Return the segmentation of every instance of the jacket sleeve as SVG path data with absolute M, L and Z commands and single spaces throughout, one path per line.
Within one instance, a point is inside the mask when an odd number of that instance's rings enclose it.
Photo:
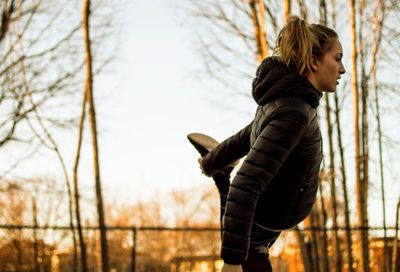
M 225 168 L 229 165 L 243 157 L 247 154 L 250 148 L 250 136 L 252 128 L 252 121 L 251 123 L 234 135 L 230 137 L 222 142 L 215 148 L 203 157 L 202 164 L 204 170 L 208 175 L 212 176 L 219 172 Z
M 246 260 L 250 243 L 250 237 L 252 222 L 259 197 L 277 173 L 281 166 L 286 160 L 291 152 L 303 137 L 308 123 L 308 113 L 301 110 L 288 108 L 284 109 L 276 109 L 270 120 L 265 126 L 258 137 L 255 141 L 244 162 L 238 171 L 230 186 L 226 208 L 223 218 L 223 226 L 221 256 L 224 261 L 229 264 L 241 264 Z

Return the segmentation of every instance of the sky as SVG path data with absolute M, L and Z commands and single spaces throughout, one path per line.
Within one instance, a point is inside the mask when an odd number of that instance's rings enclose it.
M 196 80 L 196 72 L 201 62 L 200 57 L 192 43 L 194 37 L 189 27 L 182 24 L 183 18 L 173 1 L 152 0 L 154 1 L 130 1 L 121 13 L 121 32 L 119 36 L 120 43 L 116 61 L 113 64 L 112 73 L 99 78 L 97 85 L 99 89 L 109 85 L 112 90 L 110 100 L 100 103 L 106 117 L 101 126 L 104 129 L 100 137 L 101 165 L 104 187 L 125 198 L 130 202 L 149 197 L 155 192 L 165 192 L 176 189 L 194 186 L 207 179 L 201 175 L 197 161 L 198 155 L 186 138 L 187 134 L 193 132 L 208 133 L 220 141 L 248 123 L 251 117 L 232 111 L 222 111 L 215 105 L 210 104 L 208 94 Z
M 239 130 L 251 121 L 251 116 L 232 110 L 223 110 L 224 106 L 211 103 L 210 91 L 199 83 L 198 73 L 203 63 L 196 47 L 195 36 L 187 19 L 188 15 L 178 8 L 179 0 L 128 0 L 119 3 L 112 15 L 115 28 L 109 41 L 100 52 L 109 52 L 111 47 L 113 57 L 112 61 L 103 72 L 95 76 L 93 84 L 97 116 L 100 168 L 104 197 L 108 200 L 118 200 L 127 203 L 133 203 L 175 190 L 193 187 L 211 180 L 202 175 L 197 162 L 199 155 L 186 138 L 187 133 L 198 132 L 206 133 L 221 141 Z M 42 147 L 33 157 L 18 165 L 9 178 L 14 179 L 53 177 L 64 188 L 64 177 L 60 163 L 53 151 Z M 87 123 L 84 133 L 84 141 L 80 163 L 80 175 L 81 193 L 94 198 L 94 183 L 90 128 Z M 68 172 L 72 172 L 76 149 L 77 130 L 73 129 L 52 135 L 55 139 L 67 165 Z M 9 148 L 4 148 L 0 160 L 0 170 L 8 169 L 11 164 L 27 153 L 25 147 L 11 144 Z M 72 6 L 71 16 L 79 13 L 81 6 L 78 1 Z

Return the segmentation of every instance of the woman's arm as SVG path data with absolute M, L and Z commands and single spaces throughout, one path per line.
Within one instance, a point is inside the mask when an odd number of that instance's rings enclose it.
M 252 128 L 252 123 L 251 123 L 234 135 L 222 142 L 215 148 L 201 159 L 201 163 L 202 169 L 207 176 L 212 176 L 224 169 L 231 164 L 243 157 L 247 154 L 250 148 L 250 136 Z
M 308 125 L 308 112 L 300 109 L 296 106 L 280 108 L 272 115 L 270 120 L 256 140 L 242 165 L 238 171 L 230 186 L 226 208 L 223 220 L 223 229 L 221 255 L 222 259 L 227 263 L 232 264 L 241 264 L 246 258 L 249 248 L 251 228 L 254 214 L 260 194 L 264 191 L 270 181 L 274 178 L 281 166 L 286 160 L 290 153 L 301 140 Z

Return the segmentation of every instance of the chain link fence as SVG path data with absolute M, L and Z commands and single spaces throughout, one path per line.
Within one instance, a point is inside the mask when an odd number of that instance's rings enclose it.
M 219 272 L 223 263 L 219 258 L 220 246 L 220 229 L 203 227 L 195 228 L 140 227 L 113 226 L 107 228 L 107 235 L 110 267 L 112 272 L 204 272 L 208 271 Z M 61 226 L 0 225 L 1 234 L 0 257 L 0 272 L 20 271 L 45 272 L 60 272 L 81 271 L 81 265 L 78 236 L 74 235 L 77 247 L 75 252 L 72 232 L 69 226 Z M 332 229 L 326 228 L 313 227 L 309 228 L 297 229 L 304 239 L 309 256 L 313 271 L 325 271 L 323 257 L 325 253 L 329 268 L 333 271 Z M 271 250 L 271 260 L 275 271 L 281 272 L 304 271 L 302 255 L 295 231 L 286 231 Z M 83 230 L 87 252 L 88 271 L 92 272 L 101 271 L 101 251 L 98 227 L 84 227 Z M 370 241 L 370 264 L 373 271 L 383 271 L 384 249 L 384 240 L 381 235 L 383 227 L 369 227 Z M 342 255 L 343 271 L 349 271 L 346 260 L 345 228 L 338 228 Z M 357 233 L 364 228 L 351 228 L 353 242 L 354 268 L 358 266 L 357 256 L 358 252 Z M 388 237 L 389 260 L 391 260 L 393 249 L 393 239 L 396 228 L 390 226 L 388 230 Z M 325 236 L 327 248 L 321 248 L 321 242 Z M 313 234 L 317 239 L 312 240 Z M 318 253 L 313 255 L 313 251 Z

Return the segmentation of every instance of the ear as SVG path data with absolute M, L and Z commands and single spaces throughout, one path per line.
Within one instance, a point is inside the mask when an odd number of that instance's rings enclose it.
M 312 56 L 311 63 L 311 68 L 312 72 L 317 72 L 318 70 L 318 64 L 317 60 L 315 56 Z

